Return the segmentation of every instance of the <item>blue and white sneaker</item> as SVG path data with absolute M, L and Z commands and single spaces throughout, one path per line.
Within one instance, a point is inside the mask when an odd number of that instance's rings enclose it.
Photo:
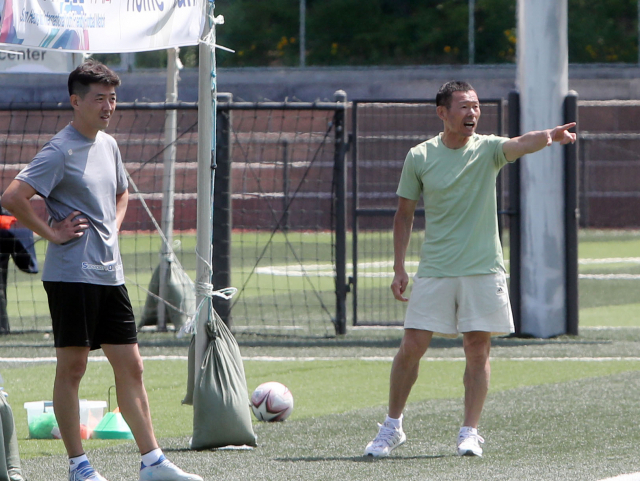
M 83 461 L 74 469 L 69 471 L 69 481 L 108 481 L 96 471 L 94 469 L 88 461 Z
M 364 452 L 365 456 L 380 457 L 386 457 L 396 448 L 401 445 L 406 441 L 406 436 L 401 427 L 397 429 L 389 423 L 385 422 L 383 425 L 378 423 L 379 431 L 376 437 L 366 447 Z
M 480 444 L 484 443 L 484 439 L 478 434 L 477 429 L 466 427 L 462 427 L 459 432 L 456 451 L 459 456 L 475 456 L 482 457 L 483 450 Z
M 171 462 L 162 454 L 159 459 L 159 460 L 149 466 L 145 466 L 143 462 L 141 464 L 139 481 L 203 481 L 203 478 L 197 475 L 186 473 Z

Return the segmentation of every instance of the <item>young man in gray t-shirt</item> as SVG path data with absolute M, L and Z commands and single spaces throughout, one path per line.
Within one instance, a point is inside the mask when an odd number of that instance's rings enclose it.
M 90 350 L 102 348 L 114 371 L 119 407 L 132 432 L 142 455 L 139 481 L 203 481 L 200 476 L 185 473 L 165 458 L 156 441 L 150 415 L 147 396 L 142 377 L 143 367 L 138 347 L 135 320 L 126 289 L 118 243 L 118 231 L 124 219 L 128 201 L 126 172 L 115 139 L 104 132 L 116 107 L 116 88 L 121 81 L 113 71 L 96 61 L 87 60 L 70 74 L 68 82 L 70 101 L 74 111 L 72 122 L 50 140 L 27 167 L 21 171 L 3 194 L 2 203 L 21 223 L 49 241 L 42 277 L 49 301 L 56 351 L 57 365 L 53 397 L 56 418 L 69 458 L 69 481 L 106 481 L 90 464 L 83 450 L 80 431 L 78 394 L 80 382 L 85 372 Z M 44 198 L 49 216 L 48 223 L 40 218 L 31 206 L 30 199 L 37 194 Z

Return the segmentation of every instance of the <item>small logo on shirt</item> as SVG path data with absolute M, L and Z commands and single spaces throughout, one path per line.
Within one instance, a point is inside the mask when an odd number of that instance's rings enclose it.
M 505 291 L 502 286 L 499 286 L 497 290 L 497 294 L 500 295 L 505 293 Z
M 82 262 L 82 269 L 86 270 L 109 271 L 117 271 L 122 270 L 122 265 L 120 264 L 115 266 L 113 265 L 98 265 L 90 264 L 86 262 Z
M 72 155 L 73 153 L 72 149 L 69 149 L 68 152 L 69 155 Z

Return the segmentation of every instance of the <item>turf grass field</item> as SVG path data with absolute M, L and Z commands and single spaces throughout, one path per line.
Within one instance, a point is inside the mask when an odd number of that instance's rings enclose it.
M 405 426 L 409 441 L 386 460 L 371 460 L 361 456 L 365 445 L 375 434 L 385 412 L 390 363 L 399 343 L 401 330 L 349 329 L 347 336 L 337 339 L 265 338 L 239 335 L 250 391 L 263 381 L 278 380 L 292 389 L 297 406 L 288 422 L 277 424 L 254 424 L 260 447 L 251 451 L 220 451 L 194 452 L 187 449 L 192 423 L 192 408 L 180 404 L 186 388 L 186 341 L 175 339 L 172 334 L 141 333 L 141 351 L 147 359 L 145 377 L 157 434 L 169 457 L 185 468 L 201 474 L 206 479 L 340 480 L 398 479 L 593 480 L 640 471 L 635 450 L 640 438 L 636 423 L 640 409 L 640 323 L 637 280 L 580 279 L 580 337 L 563 336 L 549 340 L 502 338 L 494 340 L 492 384 L 480 428 L 487 442 L 483 459 L 459 458 L 453 455 L 455 438 L 462 414 L 462 350 L 460 340 L 435 339 L 421 366 L 421 374 L 407 406 Z M 54 363 L 32 361 L 54 356 L 51 339 L 45 332 L 0 337 L 0 368 L 14 411 L 25 472 L 31 480 L 65 479 L 66 463 L 61 441 L 27 439 L 26 411 L 22 407 L 23 402 L 51 399 Z M 139 459 L 133 442 L 89 440 L 85 446 L 96 467 L 111 481 L 135 479 Z M 638 232 L 582 232 L 579 256 L 584 259 L 633 259 L 640 250 Z M 92 362 L 81 388 L 81 398 L 106 400 L 107 390 L 114 380 L 107 362 Z M 637 261 L 581 264 L 581 274 L 639 273 Z M 158 360 L 154 356 L 181 356 L 173 360 Z M 7 362 L 8 358 L 28 358 L 20 362 Z
M 186 345 L 166 334 L 142 334 L 141 351 L 147 357 L 145 378 L 158 437 L 171 459 L 209 479 L 256 479 L 363 480 L 376 478 L 457 480 L 473 475 L 476 479 L 595 480 L 639 470 L 634 447 L 640 440 L 634 421 L 640 408 L 637 401 L 640 390 L 640 332 L 634 329 L 586 330 L 580 337 L 562 337 L 549 340 L 498 338 L 494 342 L 492 384 L 480 429 L 487 442 L 483 459 L 459 458 L 453 455 L 455 437 L 462 413 L 462 352 L 459 340 L 436 339 L 421 365 L 421 376 L 412 394 L 404 417 L 408 441 L 388 459 L 371 461 L 361 455 L 365 445 L 376 433 L 376 423 L 384 418 L 391 358 L 399 342 L 400 331 L 354 332 L 350 338 L 312 342 L 278 341 L 269 346 L 240 338 L 249 390 L 266 380 L 281 381 L 291 388 L 296 404 L 292 417 L 280 424 L 255 423 L 259 447 L 250 451 L 188 451 L 188 439 L 192 429 L 192 407 L 180 405 L 185 389 L 186 359 L 156 360 L 157 355 L 185 355 Z M 14 411 L 25 471 L 30 479 L 64 479 L 66 463 L 61 441 L 28 439 L 24 401 L 50 399 L 54 367 L 53 362 L 4 362 L 0 366 Z M 91 440 L 84 445 L 97 468 L 111 481 L 134 479 L 138 461 L 134 442 Z M 107 362 L 91 362 L 81 389 L 81 398 L 106 400 L 106 391 L 114 380 Z M 54 354 L 47 342 L 33 335 L 11 336 L 5 342 L 12 358 L 26 353 L 33 359 Z M 258 360 L 263 356 L 287 356 L 278 360 Z

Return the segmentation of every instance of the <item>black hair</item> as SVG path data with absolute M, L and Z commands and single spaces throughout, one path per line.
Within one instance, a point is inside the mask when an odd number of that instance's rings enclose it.
M 436 106 L 444 106 L 448 109 L 451 105 L 451 100 L 453 92 L 460 91 L 464 92 L 471 91 L 475 91 L 475 90 L 470 83 L 463 81 L 449 81 L 441 86 L 436 96 Z
M 89 91 L 91 84 L 98 83 L 116 87 L 120 86 L 121 80 L 115 72 L 103 64 L 93 59 L 88 59 L 71 72 L 68 79 L 68 89 L 70 97 L 73 93 L 82 97 Z

